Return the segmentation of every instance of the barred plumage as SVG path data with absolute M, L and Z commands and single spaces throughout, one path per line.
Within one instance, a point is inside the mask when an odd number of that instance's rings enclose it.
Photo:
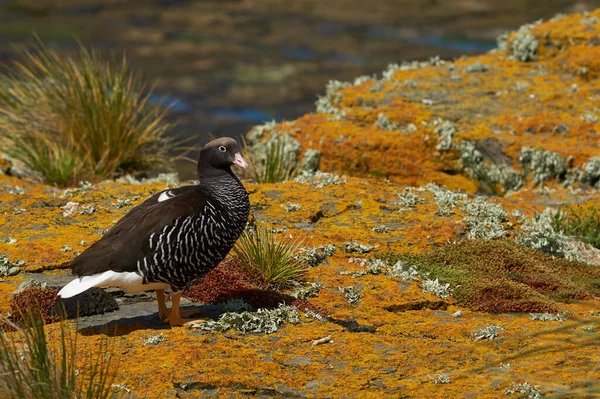
M 120 286 L 130 292 L 156 289 L 161 317 L 168 318 L 171 325 L 181 325 L 178 306 L 181 291 L 190 283 L 200 278 L 214 267 L 226 256 L 245 227 L 249 213 L 248 194 L 239 180 L 230 169 L 231 165 L 247 166 L 240 154 L 237 142 L 229 138 L 213 140 L 202 149 L 198 163 L 199 184 L 166 190 L 153 196 L 134 208 L 118 222 L 106 235 L 71 262 L 73 273 L 79 276 L 58 293 L 63 297 L 71 297 L 93 286 L 112 285 Z M 174 290 L 173 307 L 170 316 L 165 308 L 162 291 L 165 287 Z

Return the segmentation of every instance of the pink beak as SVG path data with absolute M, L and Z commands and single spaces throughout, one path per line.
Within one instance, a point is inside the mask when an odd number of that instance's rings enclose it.
M 246 169 L 248 166 L 247 162 L 244 159 L 240 153 L 238 152 L 239 153 L 235 153 L 233 163 L 234 164 L 241 167 L 242 168 Z

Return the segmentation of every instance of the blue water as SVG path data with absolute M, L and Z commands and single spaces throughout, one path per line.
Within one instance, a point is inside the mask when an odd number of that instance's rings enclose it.
M 249 108 L 243 108 L 241 109 L 213 109 L 212 115 L 216 117 L 233 118 L 253 122 L 261 122 L 270 121 L 274 119 L 279 122 L 282 118 L 277 118 L 266 112 L 261 110 Z
M 170 107 L 172 111 L 184 113 L 191 113 L 192 109 L 190 105 L 183 101 L 179 99 L 173 97 L 156 95 L 157 94 L 151 94 L 148 99 L 150 103 L 156 104 L 160 104 L 166 107 Z

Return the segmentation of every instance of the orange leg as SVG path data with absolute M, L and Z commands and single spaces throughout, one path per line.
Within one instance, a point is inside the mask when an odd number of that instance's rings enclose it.
M 158 301 L 159 316 L 161 320 L 166 321 L 168 318 L 170 313 L 169 310 L 166 305 L 165 298 L 164 290 L 156 290 L 157 301 Z
M 182 293 L 181 291 L 172 294 L 172 305 L 170 313 L 165 322 L 169 322 L 171 327 L 179 326 L 183 326 L 185 324 L 190 324 L 205 321 L 202 319 L 197 320 L 195 319 L 186 319 L 182 318 L 182 314 L 186 317 L 196 312 L 197 314 L 197 310 L 183 311 L 180 308 L 180 301 Z

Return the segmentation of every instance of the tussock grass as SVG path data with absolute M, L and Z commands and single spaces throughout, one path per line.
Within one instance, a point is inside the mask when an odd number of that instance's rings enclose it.
M 66 323 L 60 323 L 58 337 L 51 342 L 46 334 L 42 317 L 38 314 L 29 316 L 26 327 L 22 328 L 6 320 L 0 320 L 7 327 L 15 332 L 0 332 L 0 398 L 37 399 L 107 399 L 113 394 L 111 385 L 114 380 L 114 374 L 111 370 L 111 357 L 107 354 L 106 341 L 94 352 L 87 352 L 80 370 L 77 364 L 77 354 L 80 350 L 75 332 L 70 331 Z
M 303 278 L 307 268 L 306 262 L 297 255 L 300 248 L 300 241 L 283 236 L 280 241 L 276 241 L 274 235 L 267 226 L 254 226 L 246 229 L 242 234 L 233 249 L 234 254 L 238 257 L 243 267 L 249 274 L 262 282 L 266 287 L 275 288 L 281 288 L 289 286 Z
M 113 64 L 101 59 L 97 53 L 80 47 L 78 56 L 73 58 L 61 55 L 47 47 L 37 38 L 32 47 L 18 50 L 24 55 L 22 60 L 14 63 L 6 75 L 0 75 L 0 143 L 4 143 L 8 153 L 42 174 L 47 182 L 65 186 L 74 184 L 81 180 L 96 181 L 111 177 L 119 170 L 125 171 L 149 167 L 165 160 L 170 143 L 165 134 L 169 126 L 166 120 L 167 108 L 149 102 L 151 87 L 137 74 L 131 71 L 125 57 Z
M 286 142 L 283 138 L 279 137 L 264 144 L 263 151 L 256 153 L 252 151 L 245 140 L 243 140 L 242 156 L 248 161 L 249 165 L 248 171 L 245 173 L 244 177 L 248 178 L 257 183 L 276 183 L 290 180 L 298 174 L 297 167 L 294 166 L 295 154 L 286 151 Z
M 592 206 L 586 208 L 574 206 L 563 208 L 554 214 L 552 221 L 553 227 L 555 231 L 562 231 L 565 235 L 573 237 L 591 245 L 600 250 L 600 208 Z

